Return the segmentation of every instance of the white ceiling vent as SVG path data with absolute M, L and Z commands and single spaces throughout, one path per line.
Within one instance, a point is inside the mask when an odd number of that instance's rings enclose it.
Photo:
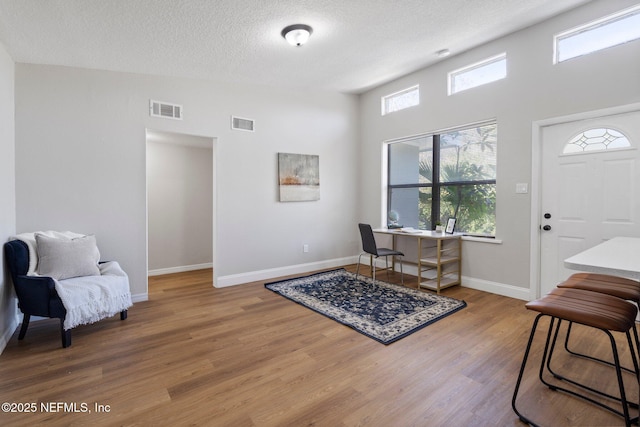
M 231 128 L 234 130 L 240 130 L 245 131 L 254 132 L 255 128 L 255 121 L 251 119 L 243 118 L 235 116 L 231 116 Z
M 183 109 L 182 105 L 174 104 L 169 103 L 160 101 L 150 100 L 150 115 L 153 117 L 171 118 L 172 119 L 183 120 Z

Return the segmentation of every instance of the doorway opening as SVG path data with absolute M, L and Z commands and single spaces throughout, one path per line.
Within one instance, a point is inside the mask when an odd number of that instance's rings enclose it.
M 215 138 L 146 129 L 147 232 L 147 262 L 149 276 L 163 276 L 176 273 L 205 274 L 213 282 L 215 227 L 215 187 L 214 182 L 215 156 Z

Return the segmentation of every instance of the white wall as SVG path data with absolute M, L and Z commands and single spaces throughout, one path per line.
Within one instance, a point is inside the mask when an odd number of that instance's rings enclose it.
M 356 216 L 358 153 L 357 96 L 311 91 L 287 91 L 264 87 L 213 83 L 208 81 L 150 76 L 40 65 L 16 64 L 16 183 L 18 232 L 45 229 L 67 229 L 96 235 L 103 258 L 118 260 L 129 275 L 134 298 L 145 299 L 147 290 L 145 151 L 145 128 L 218 138 L 214 147 L 215 159 L 214 267 L 218 286 L 245 282 L 249 279 L 276 276 L 296 265 L 296 270 L 309 270 L 330 261 L 353 256 L 358 251 Z M 321 201 L 283 204 L 277 201 L 277 152 L 317 154 L 320 158 Z M 183 121 L 153 118 L 148 113 L 149 98 L 182 104 L 185 112 Z M 256 120 L 256 133 L 230 131 L 231 114 Z M 310 244 L 310 253 L 303 253 L 302 244 Z
M 147 138 L 147 191 L 148 213 L 148 250 L 150 274 L 161 274 L 210 267 L 213 260 L 212 248 L 213 204 L 213 154 L 211 138 L 200 138 L 208 148 L 181 144 L 181 140 L 191 141 L 194 137 L 167 133 L 173 142 L 155 142 Z
M 364 166 L 360 175 L 361 199 L 361 219 L 377 224 L 381 224 L 383 192 L 378 184 L 382 182 L 382 145 L 385 140 L 428 132 L 497 117 L 498 125 L 497 220 L 497 237 L 504 242 L 500 245 L 465 241 L 463 245 L 463 275 L 494 290 L 509 294 L 509 286 L 523 289 L 522 295 L 528 295 L 530 272 L 530 227 L 538 225 L 538 218 L 530 218 L 531 201 L 529 194 L 515 194 L 516 183 L 530 183 L 532 175 L 531 155 L 532 121 L 640 101 L 640 42 L 636 41 L 556 65 L 552 64 L 552 40 L 554 34 L 601 17 L 634 4 L 637 0 L 597 1 L 540 24 L 451 58 L 361 95 L 360 105 L 361 121 L 361 158 Z M 447 97 L 447 72 L 506 51 L 508 59 L 508 75 L 506 79 Z M 421 106 L 383 116 L 380 115 L 380 97 L 411 86 L 420 84 Z
M 4 244 L 10 236 L 14 235 L 16 230 L 15 168 L 14 123 L 14 63 L 5 50 L 4 46 L 0 42 L 0 243 Z M 15 295 L 4 260 L 4 250 L 0 263 L 0 353 L 17 326 L 17 308 Z

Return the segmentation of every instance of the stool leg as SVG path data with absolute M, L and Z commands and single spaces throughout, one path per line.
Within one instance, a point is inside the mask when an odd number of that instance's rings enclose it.
M 625 421 L 625 426 L 631 426 L 631 423 L 626 397 L 619 358 L 616 345 L 615 340 L 612 334 L 607 331 L 610 338 L 616 369 L 620 391 L 621 402 L 623 410 Z M 628 342 L 631 343 L 631 339 L 627 331 Z
M 629 415 L 628 402 L 626 397 L 620 364 L 619 356 L 614 337 L 609 330 L 599 329 L 607 334 L 610 340 L 618 384 L 619 385 L 620 397 L 609 396 L 612 398 L 620 402 L 622 407 L 622 412 L 595 400 L 583 394 L 548 383 L 543 377 L 545 367 L 549 368 L 551 358 L 557 339 L 561 319 L 558 319 L 558 324 L 554 331 L 555 317 L 551 316 L 551 318 L 541 362 L 539 377 L 542 383 L 555 391 L 561 391 L 580 398 L 610 411 L 624 418 L 625 422 L 625 426 L 630 426 L 632 422 L 638 422 L 637 418 L 631 420 Z M 545 314 L 541 313 L 535 319 L 531 331 L 516 384 L 512 400 L 512 407 L 514 411 L 518 416 L 520 420 L 533 426 L 538 426 L 525 416 L 517 409 L 516 402 L 519 390 L 530 351 L 539 320 Z M 636 355 L 632 343 L 632 338 L 627 330 L 627 340 L 630 345 L 631 356 L 636 360 Z M 640 381 L 640 373 L 636 370 L 636 378 Z M 597 390 L 592 390 L 596 393 L 607 396 L 607 395 Z M 551 337 L 553 333 L 553 340 L 551 343 Z M 553 372 L 552 375 L 557 376 Z
M 559 320 L 550 349 L 548 359 L 546 359 L 546 365 L 547 369 L 556 379 L 570 383 L 594 393 L 619 402 L 622 407 L 622 412 L 610 406 L 604 404 L 593 399 L 588 396 L 550 383 L 543 379 L 542 367 L 540 374 L 540 380 L 551 389 L 555 391 L 561 391 L 583 399 L 613 413 L 623 417 L 625 420 L 625 426 L 631 426 L 631 420 L 629 414 L 629 406 L 638 407 L 635 402 L 629 402 L 626 397 L 622 375 L 622 369 L 620 365 L 619 355 L 615 339 L 609 330 L 596 328 L 606 333 L 610 340 L 614 363 L 612 364 L 615 368 L 619 387 L 620 395 L 619 397 L 611 395 L 564 377 L 554 372 L 550 367 L 551 359 L 556 342 L 561 321 Z M 636 358 L 630 334 L 627 330 L 627 340 L 630 346 L 631 355 L 634 360 L 634 367 L 636 364 Z M 543 359 L 543 366 L 545 363 L 546 350 Z M 639 374 L 636 370 L 636 379 Z
M 547 363 L 547 369 L 552 376 L 559 380 L 567 382 L 599 395 L 603 396 L 616 401 L 621 401 L 620 397 L 614 396 L 578 382 L 570 379 L 555 372 L 551 367 L 551 361 L 561 323 L 560 319 L 556 328 Z M 633 373 L 638 378 L 639 373 L 637 360 L 635 355 L 634 346 L 629 332 L 626 332 L 627 339 L 635 369 L 633 370 L 626 368 L 620 367 L 620 369 Z M 570 352 L 571 353 L 597 362 L 601 362 L 611 366 L 616 367 L 616 364 L 611 362 L 578 353 Z M 560 388 L 547 382 L 541 377 L 541 381 L 551 388 L 555 390 Z M 639 408 L 638 403 L 627 401 L 626 404 L 634 408 Z M 569 322 L 567 334 L 569 334 L 573 322 Z
M 636 368 L 636 372 L 639 372 L 638 363 L 638 358 L 640 358 L 640 340 L 638 336 L 638 332 L 634 321 L 633 328 L 634 338 L 635 340 L 637 353 L 636 354 L 636 358 L 634 359 Z
M 569 348 L 569 340 L 572 328 L 573 322 L 569 322 L 567 332 L 565 339 L 564 346 L 565 350 L 569 353 L 576 356 L 581 357 L 602 363 L 609 365 L 613 367 L 615 363 L 605 360 L 601 359 L 582 353 L 576 351 Z M 640 348 L 640 342 L 638 339 L 637 330 L 635 330 L 635 324 L 634 326 L 634 335 L 636 339 L 636 348 Z M 631 369 L 626 367 L 622 367 L 622 369 L 628 372 L 634 373 L 637 369 Z M 634 361 L 634 367 L 637 362 L 638 361 Z
M 554 352 L 557 339 L 562 321 L 563 320 L 559 319 L 555 330 L 553 339 L 549 353 L 549 357 L 546 360 L 546 365 L 547 369 L 554 377 L 560 379 L 564 378 L 558 375 L 552 370 L 550 365 L 553 353 Z M 545 384 L 551 388 L 555 390 L 555 386 L 553 386 L 545 381 L 542 376 L 543 373 L 541 369 L 540 376 L 540 380 Z M 572 322 L 569 322 L 570 327 Z
M 630 353 L 634 367 L 634 372 L 640 383 L 640 365 L 638 361 L 639 353 L 636 353 L 636 351 L 640 352 L 640 344 L 637 333 L 636 325 L 634 323 L 633 328 L 634 339 L 635 343 L 635 351 L 634 348 L 633 342 L 629 333 L 627 335 L 628 342 L 630 349 Z
M 635 324 L 633 326 L 635 342 L 636 345 L 635 350 L 629 333 L 627 333 L 627 337 L 630 350 L 630 354 L 632 358 L 634 364 L 636 380 L 639 388 L 639 402 L 633 404 L 633 407 L 640 408 L 640 368 L 638 362 L 638 357 L 640 357 L 640 348 L 638 345 L 638 339 L 637 330 Z M 630 421 L 638 426 L 640 419 L 640 415 Z M 635 353 L 637 349 L 638 353 Z
M 533 422 L 522 414 L 516 407 L 516 401 L 526 365 L 539 320 L 544 314 L 541 313 L 537 315 L 533 323 L 529 339 L 526 348 L 516 384 L 514 392 L 512 399 L 512 408 L 522 422 L 532 425 L 537 427 L 538 425 Z M 553 317 L 551 320 L 550 329 L 553 324 Z M 548 337 L 547 339 L 547 346 L 548 344 Z M 545 354 L 546 352 L 546 345 L 545 347 Z

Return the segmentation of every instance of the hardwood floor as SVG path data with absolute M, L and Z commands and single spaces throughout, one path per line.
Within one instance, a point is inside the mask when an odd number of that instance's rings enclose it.
M 511 408 L 511 399 L 534 314 L 525 309 L 524 302 L 457 286 L 444 290 L 442 294 L 467 301 L 468 307 L 386 347 L 382 344 L 265 289 L 262 282 L 219 289 L 211 287 L 211 270 L 150 277 L 150 301 L 135 304 L 125 322 L 116 317 L 74 329 L 72 347 L 61 349 L 57 320 L 32 323 L 24 341 L 18 342 L 16 332 L 0 357 L 0 402 L 36 403 L 36 413 L 0 413 L 0 425 L 93 425 L 328 426 L 523 426 Z M 555 426 L 622 425 L 622 419 L 583 401 L 548 389 L 537 380 L 537 366 L 544 341 L 540 332 L 527 368 L 518 407 L 542 425 Z M 615 386 L 615 377 L 611 369 L 559 353 L 556 365 L 609 389 Z M 608 340 L 592 331 L 576 328 L 572 339 L 591 352 L 606 354 Z M 637 385 L 631 375 L 625 375 L 631 399 L 638 399 Z M 58 412 L 44 412 L 40 405 L 47 404 Z M 70 412 L 74 403 L 78 412 Z

